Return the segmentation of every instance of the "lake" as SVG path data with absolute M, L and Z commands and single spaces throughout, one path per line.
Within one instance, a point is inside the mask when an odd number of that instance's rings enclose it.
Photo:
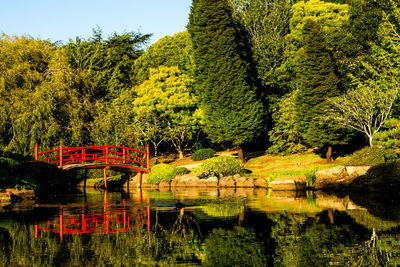
M 366 195 L 360 194 L 342 195 L 320 192 L 271 191 L 262 189 L 213 189 L 209 190 L 191 189 L 172 191 L 147 190 L 128 192 L 79 191 L 73 194 L 49 196 L 30 203 L 15 204 L 11 210 L 2 208 L 0 215 L 0 266 L 134 266 L 138 265 L 159 266 L 169 265 L 176 266 L 382 266 L 400 264 L 400 202 L 397 197 L 384 194 Z

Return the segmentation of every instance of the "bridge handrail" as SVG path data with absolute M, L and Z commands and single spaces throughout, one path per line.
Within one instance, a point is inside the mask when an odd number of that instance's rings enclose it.
M 46 161 L 51 164 L 59 164 L 59 168 L 62 169 L 64 165 L 68 165 L 81 162 L 83 164 L 88 161 L 97 162 L 104 162 L 110 165 L 116 165 L 117 161 L 123 167 L 121 163 L 125 165 L 134 164 L 145 166 L 145 171 L 149 171 L 149 145 L 147 145 L 147 151 L 131 148 L 124 146 L 103 145 L 99 146 L 85 146 L 63 147 L 61 142 L 60 147 L 55 149 L 39 152 L 37 143 L 35 146 L 35 160 Z M 58 152 L 58 155 L 50 155 L 45 158 L 39 159 L 39 156 Z M 86 153 L 91 150 L 99 150 L 94 153 Z M 122 150 L 122 152 L 116 150 Z

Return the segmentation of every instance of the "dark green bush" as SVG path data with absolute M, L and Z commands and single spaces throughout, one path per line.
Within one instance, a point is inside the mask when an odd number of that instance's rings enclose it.
M 400 186 L 400 161 L 398 160 L 396 161 L 392 161 L 388 163 L 379 164 L 370 168 L 364 176 L 357 178 L 358 182 L 364 185 L 381 185 L 390 187 L 393 186 L 397 187 Z
M 158 184 L 163 179 L 169 182 L 172 181 L 173 177 L 175 176 L 176 168 L 173 166 L 168 164 L 162 163 L 153 166 L 150 171 L 149 176 L 148 182 L 151 183 Z
M 174 172 L 174 176 L 181 176 L 186 174 L 190 172 L 187 168 L 183 167 L 176 167 Z
M 11 168 L 15 167 L 19 164 L 16 160 L 9 158 L 0 157 L 0 168 Z
M 245 171 L 243 163 L 239 160 L 235 158 L 228 156 L 220 156 L 212 158 L 206 160 L 194 170 L 194 171 L 199 178 L 205 178 L 213 176 L 220 177 L 237 174 L 243 174 Z
M 212 149 L 211 148 L 207 148 L 205 149 L 200 149 L 195 152 L 191 157 L 192 160 L 197 161 L 208 159 L 214 157 L 216 152 Z
M 393 149 L 388 149 L 372 146 L 374 147 L 366 147 L 353 153 L 352 157 L 348 160 L 347 165 L 350 166 L 374 166 L 385 163 L 391 162 L 399 158 L 399 154 Z

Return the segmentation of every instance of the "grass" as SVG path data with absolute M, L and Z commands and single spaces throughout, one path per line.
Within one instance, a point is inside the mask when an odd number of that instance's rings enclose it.
M 337 159 L 331 163 L 327 163 L 326 160 L 311 152 L 305 152 L 307 153 L 287 156 L 278 156 L 266 155 L 249 160 L 244 167 L 252 171 L 252 175 L 258 178 L 264 178 L 269 182 L 281 177 L 303 176 L 308 176 L 316 171 L 333 167 L 343 165 L 347 159 L 347 157 Z

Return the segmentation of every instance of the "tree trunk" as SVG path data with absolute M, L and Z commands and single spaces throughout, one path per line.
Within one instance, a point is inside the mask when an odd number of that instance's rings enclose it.
M 368 135 L 368 138 L 370 147 L 374 146 L 373 145 L 373 139 L 372 135 Z
M 237 147 L 238 151 L 238 158 L 241 162 L 245 163 L 244 153 L 242 147 L 240 146 Z
M 181 159 L 185 156 L 184 155 L 182 150 L 178 150 L 179 155 L 179 159 Z
M 332 146 L 329 146 L 327 151 L 326 154 L 327 163 L 331 163 L 332 161 Z

